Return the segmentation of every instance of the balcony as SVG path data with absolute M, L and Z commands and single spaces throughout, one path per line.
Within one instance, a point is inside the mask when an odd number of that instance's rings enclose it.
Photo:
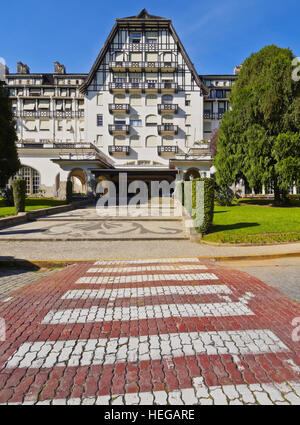
M 141 93 L 143 91 L 144 87 L 144 83 L 140 81 L 132 81 L 132 80 L 128 83 L 127 84 L 127 88 L 130 93 Z
M 124 113 L 125 114 L 130 112 L 130 105 L 128 104 L 109 104 L 109 112 L 112 113 L 116 113 L 120 114 Z
M 84 111 L 51 111 L 47 110 L 39 111 L 20 111 L 18 110 L 14 112 L 14 116 L 24 118 L 31 118 L 29 117 L 36 118 L 44 117 L 51 118 L 79 118 L 84 117 Z
M 111 82 L 113 83 L 109 83 L 109 88 L 110 92 L 115 93 L 125 93 L 125 92 L 127 88 L 127 83 L 125 82 Z
M 212 119 L 221 120 L 224 114 L 224 112 L 215 113 L 211 112 L 204 112 L 203 117 L 205 119 Z
M 130 146 L 129 148 L 129 146 L 111 145 L 109 146 L 108 147 L 108 151 L 110 155 L 116 154 L 121 155 L 129 155 Z
M 158 134 L 161 135 L 174 135 L 178 134 L 178 125 L 168 124 L 161 124 L 163 125 L 158 125 Z
M 166 82 L 158 83 L 157 80 L 149 80 L 146 82 L 136 81 L 124 82 L 126 81 L 120 82 L 113 82 L 109 83 L 109 88 L 110 92 L 115 93 L 124 93 L 128 91 L 135 93 L 140 93 L 143 91 L 148 92 L 156 92 L 160 91 L 162 93 L 174 93 L 178 91 L 178 84 L 173 82 Z
M 162 155 L 177 154 L 178 152 L 178 147 L 177 145 L 175 146 L 158 146 L 157 149 L 158 155 Z
M 114 124 L 108 126 L 109 130 L 109 133 L 115 135 L 124 135 L 129 134 L 130 130 L 130 126 L 129 125 L 121 124 Z
M 110 70 L 116 72 L 124 72 L 127 70 L 140 72 L 144 70 L 148 72 L 161 70 L 163 72 L 174 72 L 177 68 L 177 62 L 171 62 L 149 61 L 110 61 L 109 66 Z
M 162 93 L 173 93 L 178 91 L 178 84 L 173 82 L 162 82 L 164 83 L 160 83 L 160 89 Z
M 176 104 L 167 103 L 163 104 L 158 104 L 158 113 L 161 114 L 165 114 L 163 113 L 170 114 L 172 113 L 177 114 L 178 112 L 178 105 Z

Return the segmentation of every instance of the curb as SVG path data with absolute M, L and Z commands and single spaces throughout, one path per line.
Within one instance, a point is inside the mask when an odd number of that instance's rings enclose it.
M 59 268 L 79 263 L 86 263 L 90 262 L 99 261 L 99 257 L 98 259 L 77 259 L 55 260 L 34 260 L 14 259 L 0 260 L 0 267 L 15 267 L 34 268 L 32 269 L 41 268 Z M 250 260 L 255 261 L 272 259 L 283 258 L 296 257 L 300 257 L 300 252 L 289 252 L 285 253 L 254 255 L 228 256 L 202 256 L 197 258 L 204 259 L 213 260 L 217 262 L 237 261 Z M 154 258 L 145 258 L 145 264 L 149 260 Z M 101 259 L 104 260 L 113 260 L 118 261 L 118 259 Z M 119 259 L 123 261 L 128 260 L 129 261 L 133 259 Z

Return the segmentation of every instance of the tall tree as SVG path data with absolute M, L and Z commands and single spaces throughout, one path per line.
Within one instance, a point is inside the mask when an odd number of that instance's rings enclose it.
M 218 151 L 215 161 L 217 181 L 219 185 L 230 185 L 242 177 L 247 181 L 250 187 L 254 188 L 272 185 L 274 192 L 275 204 L 281 203 L 289 186 L 295 184 L 300 185 L 300 82 L 292 78 L 293 67 L 292 62 L 294 57 L 291 50 L 271 45 L 265 47 L 245 60 L 241 69 L 237 80 L 233 87 L 230 97 L 232 109 L 225 113 L 220 128 L 218 142 Z
M 20 166 L 16 145 L 17 137 L 15 127 L 15 123 L 12 112 L 11 107 L 11 102 L 8 96 L 8 92 L 3 83 L 0 80 L 0 188 L 3 188 L 7 183 L 10 177 L 11 177 L 19 170 Z

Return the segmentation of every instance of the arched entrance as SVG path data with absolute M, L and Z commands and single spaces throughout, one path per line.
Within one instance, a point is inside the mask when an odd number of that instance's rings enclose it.
M 198 169 L 194 168 L 190 168 L 185 172 L 184 179 L 185 181 L 189 181 L 194 179 L 196 178 L 200 178 L 200 173 Z
M 69 173 L 68 180 L 71 180 L 73 184 L 73 193 L 83 194 L 85 195 L 87 191 L 87 179 L 85 171 L 79 168 L 75 168 Z

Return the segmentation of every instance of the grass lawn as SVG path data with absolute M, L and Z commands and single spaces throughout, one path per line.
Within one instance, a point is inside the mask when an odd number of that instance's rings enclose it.
M 61 205 L 64 205 L 66 202 L 62 200 L 57 200 L 49 198 L 26 198 L 26 205 L 25 210 L 28 211 L 32 210 L 39 209 Z M 8 216 L 10 215 L 14 215 L 15 213 L 15 208 L 13 207 L 6 207 L 4 202 L 2 198 L 0 198 L 0 217 Z
M 204 236 L 204 240 L 219 243 L 254 243 L 258 244 L 282 242 L 300 241 L 300 207 L 295 206 L 291 207 L 276 207 L 260 205 L 252 205 L 246 202 L 236 206 L 227 207 L 215 206 L 213 226 L 209 234 Z

